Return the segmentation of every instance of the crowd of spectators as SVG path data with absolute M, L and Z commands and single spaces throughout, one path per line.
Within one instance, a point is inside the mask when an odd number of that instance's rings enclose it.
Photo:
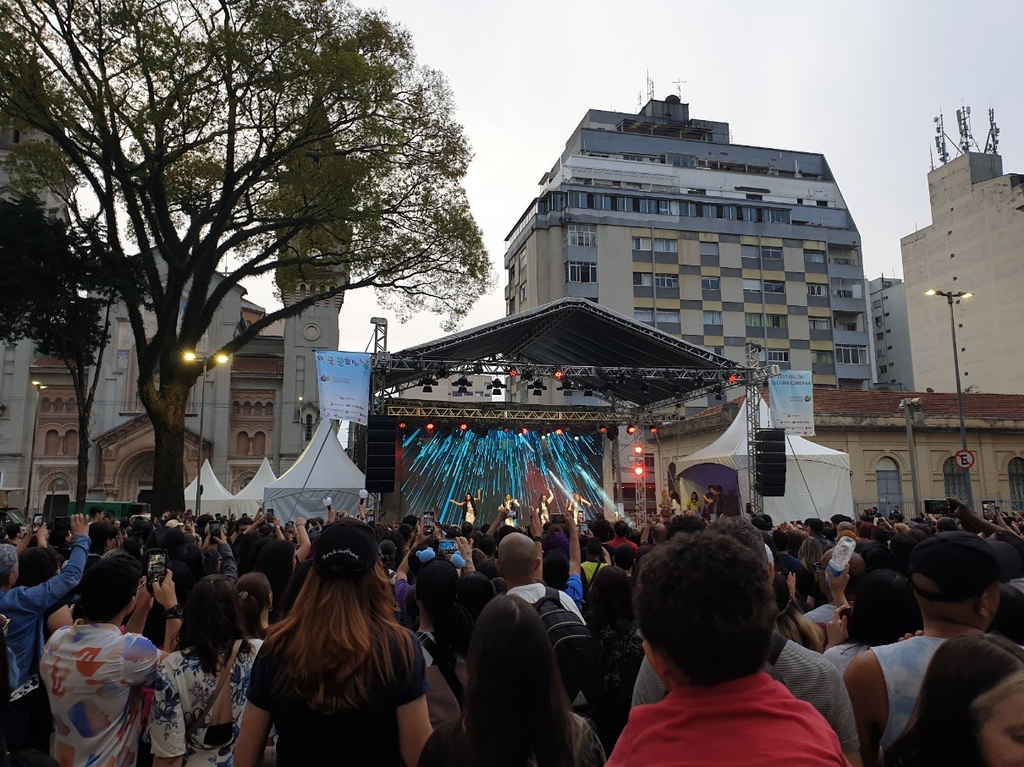
M 975 511 L 953 500 L 946 515 L 905 519 L 900 512 L 777 523 L 768 516 L 707 518 L 706 506 L 673 498 L 660 518 L 637 526 L 590 507 L 585 527 L 573 515 L 524 509 L 513 516 L 505 503 L 488 527 L 440 525 L 428 514 L 387 524 L 338 514 L 282 522 L 272 511 L 238 519 L 173 514 L 121 523 L 77 516 L 31 531 L 12 526 L 0 544 L 0 676 L 8 685 L 0 707 L 5 763 L 174 767 L 332 764 L 525 767 L 791 764 L 918 767 L 947 764 L 1005 767 L 1024 764 L 1024 544 L 1015 516 Z

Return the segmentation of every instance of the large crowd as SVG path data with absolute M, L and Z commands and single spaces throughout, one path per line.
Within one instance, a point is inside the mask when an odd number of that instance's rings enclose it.
M 506 498 L 489 526 L 446 526 L 428 514 L 388 524 L 328 511 L 325 517 L 281 523 L 272 510 L 236 519 L 181 513 L 112 523 L 99 511 L 32 528 L 9 526 L 0 545 L 1 680 L 2 756 L 9 764 L 73 767 L 323 765 L 558 767 L 693 765 L 1024 766 L 1024 541 L 1016 513 L 977 512 L 951 499 L 946 515 L 905 518 L 900 511 L 777 523 L 768 516 L 717 516 L 694 496 L 686 503 L 662 503 L 660 515 L 642 526 L 606 518 L 596 505 L 562 516 L 549 497 L 542 512 Z

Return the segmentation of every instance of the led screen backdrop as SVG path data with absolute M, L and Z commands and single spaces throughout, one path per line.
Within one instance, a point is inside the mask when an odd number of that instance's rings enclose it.
M 532 430 L 527 433 L 493 430 L 482 436 L 469 429 L 445 435 L 420 428 L 401 439 L 401 470 L 399 481 L 403 494 L 402 508 L 407 513 L 419 515 L 433 508 L 443 524 L 454 524 L 462 521 L 463 509 L 448 502 L 452 499 L 462 501 L 467 493 L 475 496 L 482 489 L 482 501 L 477 507 L 477 525 L 493 520 L 506 492 L 522 503 L 523 511 L 535 504 L 547 486 L 552 488 L 559 510 L 564 509 L 574 491 L 594 505 L 592 511 L 612 505 L 602 490 L 602 436 L 593 434 L 542 434 Z

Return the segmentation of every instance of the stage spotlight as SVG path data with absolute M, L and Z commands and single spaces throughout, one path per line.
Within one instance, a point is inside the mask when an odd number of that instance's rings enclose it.
M 492 395 L 499 395 L 503 393 L 504 384 L 498 378 L 494 378 L 491 382 L 487 384 L 486 388 L 490 391 Z
M 602 425 L 599 427 L 599 431 L 603 436 L 603 434 L 607 434 L 608 430 L 607 426 Z
M 634 454 L 638 455 L 642 455 L 644 452 L 644 447 L 641 445 L 634 445 L 633 450 Z
M 426 432 L 432 433 L 435 429 L 435 424 L 432 422 L 427 422 L 424 428 L 428 431 Z
M 652 426 L 650 429 L 650 433 L 652 434 L 656 434 L 658 433 L 658 429 L 656 426 Z
M 728 381 L 730 384 L 736 384 L 739 380 L 739 376 L 735 374 L 733 374 L 729 376 Z
M 619 435 L 619 431 L 618 426 L 612 426 L 607 429 L 607 438 L 613 441 L 617 440 Z
M 527 427 L 523 427 L 521 430 L 521 434 L 524 435 L 528 434 L 529 433 L 529 429 Z
M 559 436 L 563 435 L 564 431 L 560 428 L 556 428 L 554 433 Z
M 469 428 L 467 423 L 461 423 L 459 427 L 460 431 L 464 432 L 468 430 L 468 428 Z
M 519 375 L 519 371 L 517 367 L 513 366 L 508 369 L 508 375 L 512 377 L 516 377 Z
M 641 383 L 641 385 L 640 389 L 642 393 L 646 393 L 649 392 L 650 388 L 649 384 L 645 381 Z
M 577 435 L 576 434 L 573 438 L 574 440 L 579 441 L 580 437 Z
M 632 424 L 629 424 L 626 429 L 627 435 L 631 435 L 635 434 L 636 430 L 636 426 Z
M 398 424 L 398 428 L 401 429 L 405 429 L 407 425 L 405 422 L 399 422 Z
M 473 374 L 479 375 L 484 373 L 484 367 L 482 363 L 478 362 L 473 365 Z
M 638 464 L 633 470 L 634 474 L 639 478 L 644 476 L 645 471 L 644 466 Z
M 527 368 L 521 371 L 521 376 L 523 380 L 531 380 L 533 377 L 533 372 L 531 368 Z
M 552 377 L 556 380 L 560 381 L 564 379 L 565 375 L 564 371 L 560 368 L 556 368 L 552 373 Z

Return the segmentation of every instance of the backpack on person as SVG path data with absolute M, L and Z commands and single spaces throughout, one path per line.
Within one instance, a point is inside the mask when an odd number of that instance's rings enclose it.
M 585 710 L 592 714 L 598 706 L 603 683 L 602 655 L 600 645 L 577 615 L 563 606 L 558 590 L 546 586 L 544 596 L 534 604 L 542 620 L 549 640 L 553 646 L 561 678 L 570 702 L 575 710 Z

